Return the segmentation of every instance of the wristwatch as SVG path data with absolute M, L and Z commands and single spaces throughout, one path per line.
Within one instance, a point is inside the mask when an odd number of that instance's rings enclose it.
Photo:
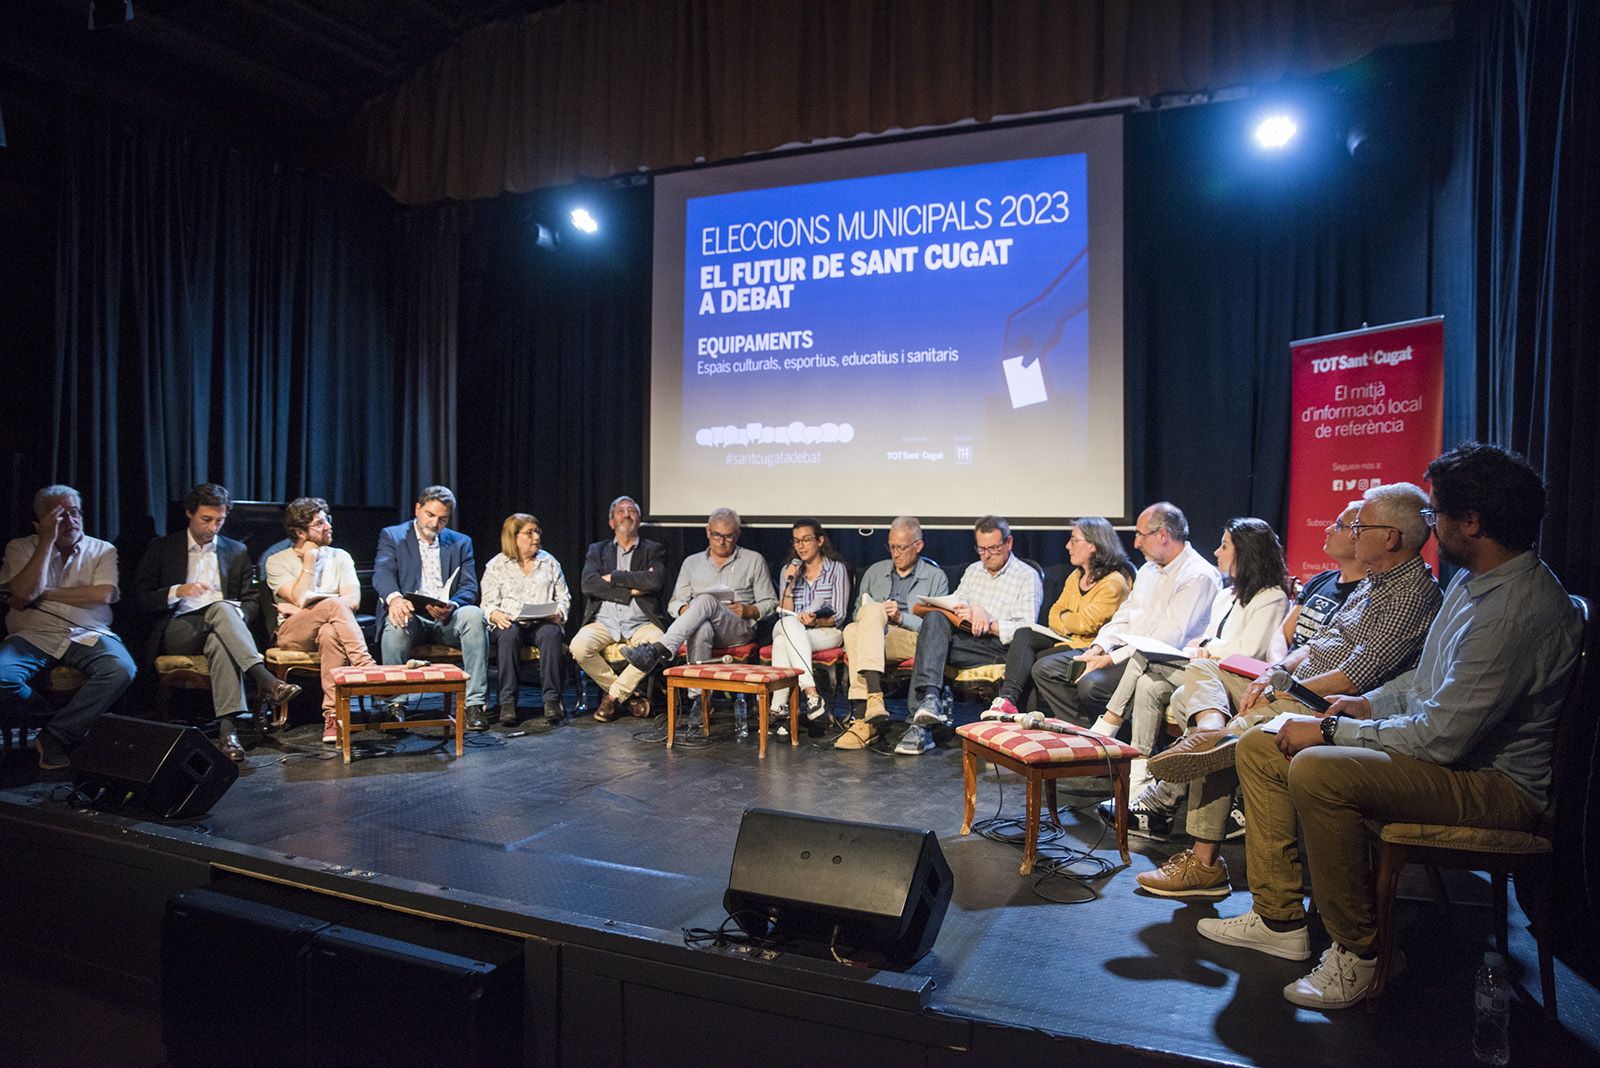
M 1331 745 L 1335 744 L 1333 735 L 1342 716 L 1335 714 L 1323 718 L 1320 725 L 1321 736 L 1324 744 Z

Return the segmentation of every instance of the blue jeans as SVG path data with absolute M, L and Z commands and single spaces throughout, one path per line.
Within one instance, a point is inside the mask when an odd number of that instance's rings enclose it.
M 486 707 L 488 668 L 488 643 L 486 617 L 479 606 L 468 605 L 459 607 L 442 624 L 419 612 L 415 613 L 406 627 L 402 628 L 385 621 L 381 638 L 381 659 L 384 664 L 403 664 L 410 656 L 413 645 L 419 642 L 457 646 L 462 650 L 463 666 L 468 675 L 466 706 Z
M 93 646 L 71 643 L 61 658 L 52 657 L 21 637 L 11 636 L 0 643 L 0 703 L 18 710 L 51 715 L 46 728 L 66 747 L 74 746 L 84 738 L 94 723 L 124 692 L 136 674 L 136 667 L 120 640 L 102 634 Z M 54 712 L 30 684 L 42 673 L 62 664 L 83 673 L 87 680 L 65 705 Z

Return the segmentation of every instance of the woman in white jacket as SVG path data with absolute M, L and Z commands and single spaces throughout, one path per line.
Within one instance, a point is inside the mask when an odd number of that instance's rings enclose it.
M 1183 650 L 1190 659 L 1222 659 L 1235 653 L 1273 661 L 1287 652 L 1281 626 L 1290 608 L 1292 584 L 1287 574 L 1282 547 L 1273 529 L 1261 519 L 1240 517 L 1227 522 L 1215 555 L 1218 569 L 1228 581 L 1217 594 L 1204 635 Z M 1090 729 L 1096 733 L 1114 738 L 1130 711 L 1136 722 L 1132 737 L 1157 737 L 1183 675 L 1183 665 L 1148 661 L 1142 653 L 1132 659 L 1104 713 Z

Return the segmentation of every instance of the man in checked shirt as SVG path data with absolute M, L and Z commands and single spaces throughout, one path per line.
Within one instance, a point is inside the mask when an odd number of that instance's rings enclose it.
M 1165 830 L 1188 788 L 1189 806 L 1186 828 L 1196 844 L 1172 857 L 1159 869 L 1138 876 L 1139 889 L 1158 896 L 1211 898 L 1226 897 L 1232 885 L 1220 850 L 1237 784 L 1234 763 L 1237 739 L 1250 728 L 1284 711 L 1306 712 L 1308 708 L 1286 693 L 1274 693 L 1270 676 L 1280 668 L 1296 682 L 1319 696 L 1364 692 L 1414 667 L 1443 596 L 1420 552 L 1429 534 L 1423 515 L 1428 499 L 1418 486 L 1396 483 L 1367 490 L 1349 530 L 1355 560 L 1367 574 L 1352 590 L 1341 608 L 1305 643 L 1245 687 L 1238 677 L 1216 669 L 1180 688 L 1173 704 L 1188 710 L 1188 731 L 1180 741 L 1150 759 L 1148 772 L 1156 781 L 1135 799 L 1130 809 L 1153 826 Z

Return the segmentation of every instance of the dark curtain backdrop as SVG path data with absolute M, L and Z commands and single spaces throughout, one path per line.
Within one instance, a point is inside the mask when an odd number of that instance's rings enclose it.
M 164 530 L 168 504 L 201 479 L 222 482 L 237 499 L 278 500 L 309 492 L 342 503 L 383 504 L 409 500 L 417 482 L 454 478 L 455 237 L 449 213 L 430 210 L 406 217 L 376 193 L 236 153 L 200 136 L 66 107 L 56 123 L 61 132 L 57 249 L 52 476 L 80 487 L 97 534 L 112 538 Z
M 329 156 L 357 169 L 406 204 L 490 197 L 572 180 L 739 156 L 817 139 L 1023 114 L 1113 99 L 1261 83 L 1333 70 L 1386 45 L 1445 39 L 1450 33 L 1452 5 L 1448 0 L 833 0 L 730 0 L 575 2 L 473 29 L 396 90 L 373 102 Z

